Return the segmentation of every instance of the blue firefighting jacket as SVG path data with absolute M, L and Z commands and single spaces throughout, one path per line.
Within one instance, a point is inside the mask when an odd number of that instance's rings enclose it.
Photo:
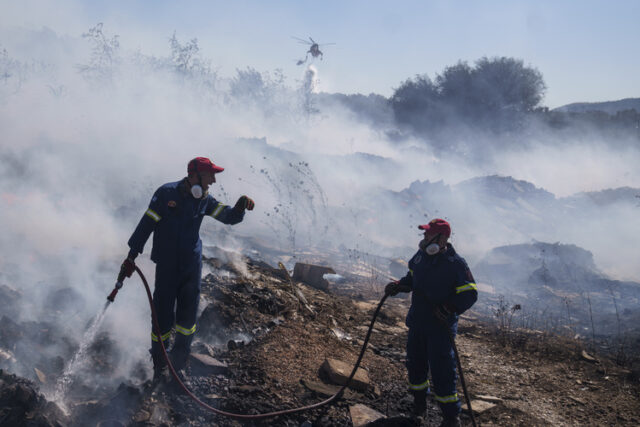
M 154 233 L 151 259 L 156 263 L 170 264 L 177 271 L 186 272 L 201 262 L 202 244 L 199 233 L 202 220 L 205 215 L 210 216 L 226 224 L 235 224 L 241 222 L 244 216 L 244 212 L 239 212 L 232 208 L 217 201 L 209 193 L 200 199 L 195 199 L 190 193 L 186 178 L 180 181 L 165 184 L 156 190 L 146 211 L 137 226 L 128 242 L 130 249 L 130 257 L 142 253 L 145 244 L 152 232 Z
M 459 315 L 468 309 L 476 302 L 478 295 L 475 281 L 464 259 L 458 255 L 451 244 L 447 244 L 446 252 L 431 256 L 427 255 L 424 251 L 419 250 L 408 263 L 409 271 L 400 281 L 401 285 L 410 286 L 412 291 L 411 305 L 405 323 L 409 327 L 441 328 L 439 322 L 432 312 L 433 305 L 444 304 L 450 304 L 455 307 L 455 313 L 447 320 L 450 326 L 456 323 Z M 425 296 L 430 302 L 425 301 Z

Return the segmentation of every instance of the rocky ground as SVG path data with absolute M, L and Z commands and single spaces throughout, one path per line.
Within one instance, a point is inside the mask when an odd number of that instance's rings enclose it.
M 208 302 L 198 321 L 198 337 L 189 366 L 183 374 L 188 387 L 208 405 L 230 412 L 254 414 L 314 404 L 338 391 L 337 374 L 322 368 L 328 358 L 344 362 L 350 368 L 356 360 L 382 289 L 355 275 L 324 290 L 288 278 L 284 271 L 262 262 L 246 260 L 247 270 L 239 271 L 236 264 L 209 257 L 206 261 L 212 272 L 203 279 L 203 301 Z M 441 419 L 432 398 L 426 416 L 417 420 L 409 416 L 411 401 L 406 391 L 404 316 L 409 302 L 406 298 L 390 298 L 381 310 L 362 363 L 357 390 L 348 389 L 341 399 L 330 405 L 299 413 L 253 422 L 243 422 L 212 414 L 201 408 L 169 381 L 154 384 L 142 374 L 125 380 L 117 389 L 75 381 L 69 393 L 70 407 L 67 415 L 38 393 L 40 385 L 6 372 L 22 357 L 21 349 L 12 344 L 19 330 L 21 344 L 33 334 L 43 343 L 51 333 L 44 324 L 17 324 L 0 332 L 0 342 L 3 370 L 0 374 L 0 425 L 84 426 L 153 425 L 231 426 L 250 425 L 317 426 L 386 425 L 438 425 Z M 457 343 L 478 424 L 485 425 L 640 425 L 640 380 L 638 372 L 620 367 L 603 357 L 591 357 L 578 342 L 531 331 L 496 332 L 495 328 L 477 319 L 475 312 L 468 312 L 461 321 Z M 103 333 L 92 346 L 91 356 L 102 371 L 117 361 L 117 355 L 109 353 L 111 338 Z M 60 371 L 65 363 L 52 356 L 47 364 L 33 355 L 33 364 L 49 368 L 47 375 Z M 4 287 L 5 298 L 17 297 Z M 462 424 L 471 424 L 465 413 Z

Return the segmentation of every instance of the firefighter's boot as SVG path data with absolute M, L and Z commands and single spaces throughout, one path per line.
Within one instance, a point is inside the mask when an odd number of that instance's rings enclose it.
M 426 398 L 427 394 L 426 390 L 421 390 L 417 391 L 412 391 L 413 396 L 414 400 L 412 410 L 412 414 L 415 416 L 422 416 L 426 410 L 427 405 L 426 404 Z
M 153 381 L 156 382 L 163 380 L 166 377 L 167 369 L 166 361 L 163 354 L 159 342 L 152 342 L 152 348 L 148 351 L 150 351 L 153 363 L 153 368 L 154 372 Z
M 170 356 L 171 362 L 175 370 L 178 371 L 185 368 L 190 354 L 190 348 L 193 335 L 186 336 L 181 334 L 176 334 L 174 345 L 171 351 Z
M 461 422 L 459 416 L 449 417 L 444 416 L 442 423 L 441 422 L 440 427 L 459 427 L 461 426 Z

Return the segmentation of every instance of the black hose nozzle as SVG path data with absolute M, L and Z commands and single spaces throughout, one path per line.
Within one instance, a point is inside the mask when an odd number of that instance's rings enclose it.
M 113 290 L 109 295 L 107 298 L 108 301 L 113 302 L 114 302 L 115 297 L 120 289 L 122 288 L 123 284 L 122 280 L 118 280 L 120 281 L 117 281 Z

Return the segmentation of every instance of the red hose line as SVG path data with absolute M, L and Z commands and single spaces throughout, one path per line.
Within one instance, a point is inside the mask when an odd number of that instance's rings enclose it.
M 358 358 L 354 367 L 345 385 L 343 385 L 337 393 L 325 400 L 314 404 L 301 407 L 271 412 L 253 415 L 233 413 L 221 410 L 213 407 L 202 401 L 189 390 L 183 383 L 172 365 L 167 353 L 162 339 L 159 340 L 164 358 L 173 377 L 179 385 L 189 397 L 202 407 L 213 413 L 227 417 L 240 420 L 255 420 L 291 414 L 321 407 L 332 402 L 341 396 L 352 380 L 364 356 L 373 327 L 381 308 L 388 296 L 386 293 L 378 304 L 373 316 Z M 142 280 L 147 294 L 151 310 L 153 325 L 156 334 L 159 338 L 161 335 L 151 293 L 150 288 L 144 275 L 136 265 L 135 269 Z

